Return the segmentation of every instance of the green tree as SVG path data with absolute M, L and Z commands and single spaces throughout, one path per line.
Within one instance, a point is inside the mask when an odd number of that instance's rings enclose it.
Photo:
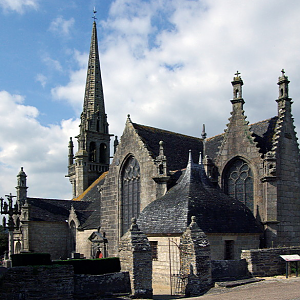
M 6 250 L 7 252 L 8 250 L 8 234 L 4 229 L 2 225 L 0 225 L 0 256 L 2 256 Z

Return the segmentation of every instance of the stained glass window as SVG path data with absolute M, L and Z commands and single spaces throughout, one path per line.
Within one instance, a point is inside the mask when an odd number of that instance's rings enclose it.
M 227 169 L 225 173 L 224 180 L 224 184 L 225 192 L 232 197 L 242 202 L 253 212 L 253 173 L 251 169 L 247 163 L 241 159 L 236 159 L 238 160 L 233 161 Z
M 135 217 L 137 218 L 140 212 L 140 169 L 138 161 L 134 157 L 130 157 L 125 164 L 122 173 L 122 204 L 121 208 L 122 214 L 122 220 L 121 229 L 122 235 L 127 232 L 131 223 L 131 219 Z

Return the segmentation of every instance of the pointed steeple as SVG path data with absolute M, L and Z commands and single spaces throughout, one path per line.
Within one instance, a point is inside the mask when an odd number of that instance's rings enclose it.
M 104 172 L 108 170 L 110 161 L 110 136 L 108 128 L 107 116 L 105 111 L 104 99 L 98 47 L 97 28 L 94 16 L 90 49 L 84 98 L 83 109 L 81 116 L 80 131 L 77 137 L 78 145 L 78 150 L 75 156 L 75 164 L 72 160 L 72 152 L 73 147 L 71 143 L 69 145 L 69 169 L 67 177 L 69 177 L 70 181 L 73 186 L 73 198 L 77 197 Z
M 83 110 L 81 117 L 81 125 L 84 130 L 88 130 L 96 132 L 104 133 L 108 133 L 108 128 L 107 117 L 105 113 L 104 97 L 103 90 L 99 56 L 98 48 L 97 31 L 96 23 L 94 20 L 93 25 L 92 34 L 89 57 L 84 99 Z

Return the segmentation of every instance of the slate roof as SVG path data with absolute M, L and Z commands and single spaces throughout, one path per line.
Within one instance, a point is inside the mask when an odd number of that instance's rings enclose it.
M 212 184 L 206 176 L 203 165 L 194 164 L 190 156 L 188 165 L 184 174 L 178 184 L 171 189 L 162 197 L 150 203 L 141 213 L 138 219 L 138 225 L 146 234 L 161 234 L 172 233 L 180 234 L 184 232 L 191 221 L 191 217 L 195 215 L 199 227 L 206 233 L 260 233 L 261 230 L 251 211 L 242 203 L 228 196 L 220 189 Z
M 51 199 L 31 198 L 27 198 L 27 200 L 30 205 L 30 221 L 49 222 L 65 222 L 68 220 L 71 207 L 73 206 L 75 210 L 82 229 L 93 229 L 98 228 L 100 221 L 100 214 L 99 210 L 100 206 L 100 199 L 95 201 L 81 201 L 63 200 Z
M 278 117 L 275 117 L 262 121 L 249 125 L 249 130 L 253 133 L 254 141 L 258 143 L 259 152 L 264 154 L 272 149 L 272 139 L 275 132 L 275 128 Z M 220 147 L 224 139 L 225 133 L 206 139 L 205 146 L 205 154 L 214 160 L 217 156 Z
M 182 169 L 186 167 L 186 162 L 188 158 L 188 151 L 191 150 L 194 161 L 198 161 L 200 152 L 203 152 L 203 143 L 201 138 L 194 137 L 176 133 L 152 127 L 142 125 L 134 123 L 132 124 L 136 131 L 143 141 L 152 155 L 153 158 L 156 158 L 159 154 L 159 142 L 162 141 L 164 142 L 164 154 L 167 158 L 167 165 L 169 170 L 173 171 Z

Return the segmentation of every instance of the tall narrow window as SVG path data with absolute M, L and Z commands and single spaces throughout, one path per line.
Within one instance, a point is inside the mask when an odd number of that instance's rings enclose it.
M 100 163 L 106 163 L 107 149 L 107 148 L 106 144 L 102 143 L 101 142 L 100 149 Z
M 96 162 L 96 146 L 95 142 L 91 142 L 89 146 L 89 161 L 94 162 Z
M 70 224 L 70 233 L 71 237 L 70 244 L 71 242 L 70 248 L 71 246 L 71 252 L 76 252 L 76 226 L 74 221 L 72 220 Z
M 121 231 L 122 235 L 127 232 L 131 223 L 131 219 L 135 217 L 137 218 L 140 212 L 140 169 L 138 161 L 134 157 L 130 157 L 125 164 L 122 171 L 122 203 L 121 208 L 122 216 Z
M 247 163 L 241 159 L 236 159 L 230 164 L 225 172 L 224 181 L 224 188 L 226 193 L 230 196 L 242 202 L 253 212 L 254 207 L 253 206 L 253 174 L 251 169 Z
M 224 260 L 233 260 L 234 258 L 234 241 L 232 240 L 225 240 L 224 247 Z
M 152 256 L 152 260 L 158 260 L 158 242 L 156 241 L 149 241 L 151 249 Z

